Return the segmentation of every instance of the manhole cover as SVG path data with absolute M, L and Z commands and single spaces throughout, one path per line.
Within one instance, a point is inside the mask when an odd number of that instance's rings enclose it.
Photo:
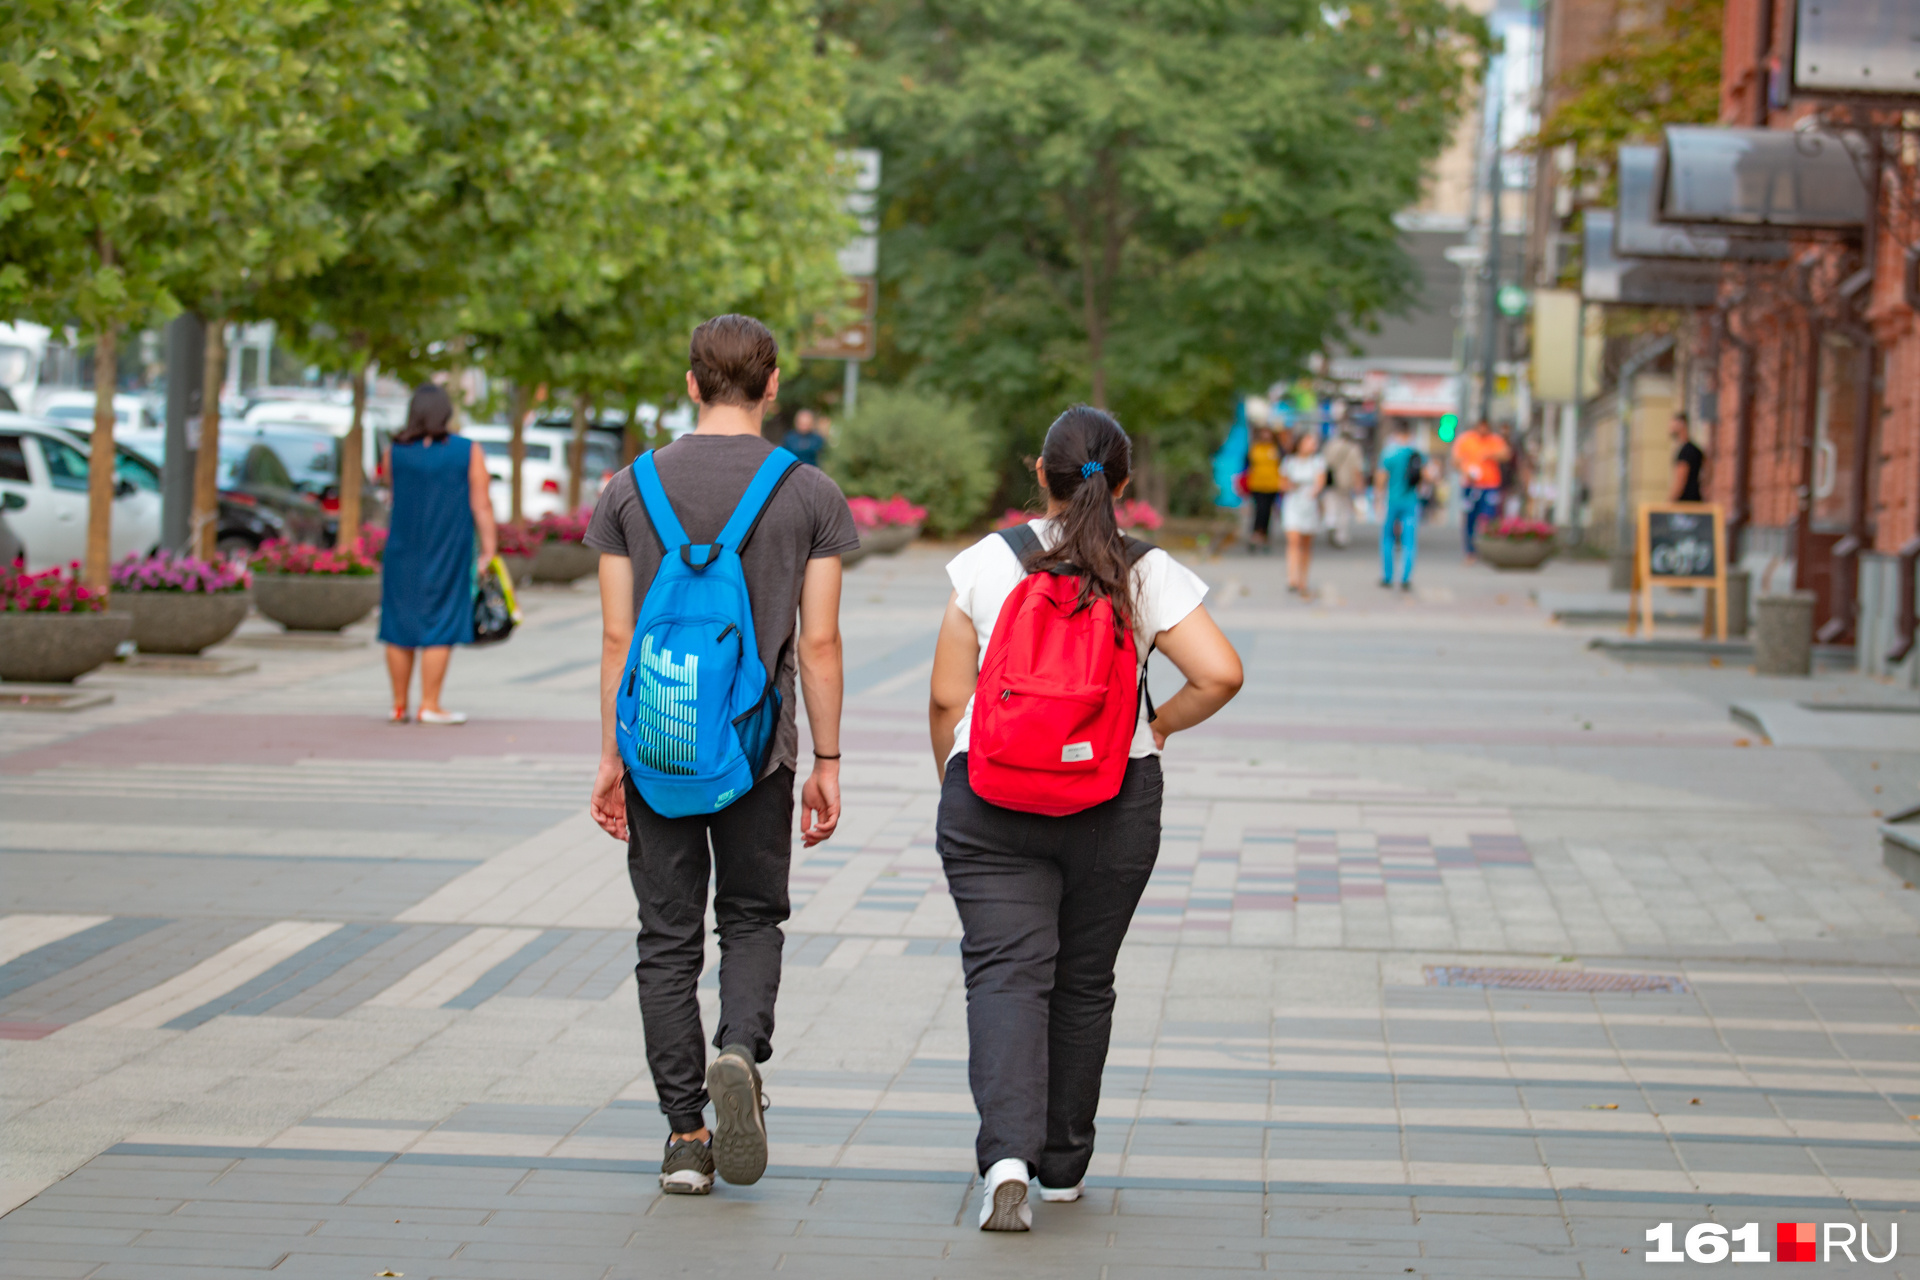
M 1604 993 L 1665 992 L 1687 993 L 1691 989 L 1680 976 L 1660 974 L 1450 966 L 1424 966 L 1428 986 L 1439 986 L 1545 991 L 1550 992 L 1600 992 Z

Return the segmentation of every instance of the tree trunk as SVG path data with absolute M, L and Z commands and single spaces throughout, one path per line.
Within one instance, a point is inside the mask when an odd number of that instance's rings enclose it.
M 202 374 L 202 410 L 198 444 L 195 452 L 194 489 L 189 544 L 194 554 L 203 559 L 212 559 L 217 553 L 218 531 L 218 459 L 220 424 L 220 399 L 225 377 L 224 317 L 214 315 L 205 318 L 205 338 Z
M 509 522 L 517 526 L 524 520 L 523 491 L 525 448 L 524 429 L 532 408 L 532 397 L 523 386 L 516 384 L 509 448 L 510 466 L 509 489 Z
M 342 443 L 340 470 L 340 495 L 336 547 L 351 548 L 360 537 L 363 473 L 362 467 L 364 418 L 367 395 L 367 379 L 371 358 L 362 356 L 354 369 L 352 381 L 352 416 L 349 430 Z
M 116 387 L 117 325 L 109 322 L 101 327 L 96 344 L 94 383 L 96 401 L 89 462 L 89 506 L 84 581 L 89 588 L 105 591 L 110 583 L 112 517 L 117 477 L 114 432 L 115 418 L 113 400 Z M 103 259 L 110 263 L 112 255 L 103 253 Z
M 642 452 L 645 443 L 640 434 L 638 420 L 639 399 L 631 401 L 622 433 L 622 450 L 621 459 L 623 467 L 630 466 Z
M 569 455 L 569 470 L 566 492 L 566 507 L 568 514 L 577 511 L 581 504 L 582 485 L 588 424 L 588 396 L 584 391 L 575 393 L 572 423 L 572 437 Z

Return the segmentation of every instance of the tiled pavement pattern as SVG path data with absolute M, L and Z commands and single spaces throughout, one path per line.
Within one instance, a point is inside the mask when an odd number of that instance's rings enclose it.
M 1746 741 L 1724 706 L 1761 683 L 1739 673 L 1622 669 L 1546 623 L 1514 581 L 1451 565 L 1438 537 L 1415 600 L 1372 595 L 1370 551 L 1322 559 L 1323 601 L 1282 606 L 1272 561 L 1199 563 L 1251 676 L 1241 702 L 1170 755 L 1163 853 L 1121 961 L 1119 1009 L 1089 1200 L 1038 1208 L 1032 1237 L 988 1238 L 970 1228 L 971 1131 L 957 925 L 931 842 L 935 791 L 923 744 L 925 657 L 944 588 L 930 551 L 867 563 L 848 577 L 847 820 L 835 841 L 796 857 L 778 1052 L 766 1072 L 775 1165 L 763 1183 L 690 1203 L 654 1192 L 660 1122 L 640 1059 L 625 861 L 579 814 L 592 743 L 594 604 L 587 592 L 530 592 L 528 624 L 508 647 L 459 655 L 452 685 L 476 722 L 453 734 L 381 727 L 377 652 L 252 650 L 259 673 L 214 681 L 105 673 L 117 700 L 84 715 L 0 717 L 0 1152 L 11 1213 L 0 1224 L 0 1276 L 638 1276 L 785 1272 L 839 1276 L 1346 1274 L 1572 1277 L 1640 1272 L 1648 1226 L 1777 1221 L 1865 1221 L 1877 1256 L 1901 1223 L 1901 1263 L 1823 1269 L 1914 1276 L 1920 1181 L 1920 905 L 1878 868 L 1871 814 L 1918 798 L 1920 752 L 1785 751 Z M 1602 988 L 1673 976 L 1679 990 L 1503 990 L 1435 984 L 1460 968 L 1580 975 Z M 1849 698 L 1893 695 L 1838 676 L 1812 687 Z M 1556 565 L 1542 585 L 1581 586 L 1600 569 Z

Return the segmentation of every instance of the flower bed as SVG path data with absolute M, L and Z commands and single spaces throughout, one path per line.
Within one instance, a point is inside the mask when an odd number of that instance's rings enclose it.
M 30 575 L 10 567 L 0 570 L 0 680 L 67 683 L 111 659 L 133 625 L 127 615 L 107 612 L 107 596 L 86 587 L 80 580 L 77 565 Z
M 530 580 L 536 557 L 548 538 L 539 524 L 513 523 L 509 522 L 496 525 L 496 552 L 507 569 L 516 588 L 522 587 Z
M 148 556 L 130 556 L 112 568 L 112 609 L 132 616 L 131 637 L 140 650 L 152 653 L 195 654 L 229 637 L 248 613 L 250 576 L 244 565 L 231 561 L 204 561 L 185 555 L 161 551 Z
M 926 508 L 913 504 L 898 494 L 884 500 L 861 496 L 849 497 L 848 505 L 862 543 L 861 551 L 868 554 L 893 554 L 909 544 L 918 534 L 927 514 Z
M 253 574 L 254 603 L 262 614 L 293 631 L 338 631 L 364 618 L 378 605 L 380 597 L 380 558 L 384 551 L 384 533 L 366 529 L 351 548 L 320 549 L 277 540 L 264 544 L 248 561 Z
M 542 517 L 531 525 L 531 533 L 542 540 L 572 543 L 582 543 L 592 519 L 592 508 L 584 508 L 570 515 L 552 514 Z
M 1536 570 L 1557 552 L 1556 530 L 1553 525 L 1520 517 L 1509 516 L 1496 521 L 1482 521 L 1476 540 L 1476 549 L 1481 559 L 1498 571 Z
M 532 525 L 532 532 L 541 539 L 531 556 L 531 577 L 534 582 L 561 584 L 571 583 L 597 571 L 599 552 L 585 545 L 584 539 L 592 517 L 592 508 L 585 508 L 570 515 L 555 514 L 542 517 Z

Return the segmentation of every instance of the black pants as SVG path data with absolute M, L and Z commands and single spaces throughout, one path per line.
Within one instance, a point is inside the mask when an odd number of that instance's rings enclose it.
M 1097 1104 L 1112 1027 L 1115 959 L 1158 856 L 1163 782 L 1157 757 L 1130 760 L 1119 795 L 1080 814 L 1052 818 L 1003 809 L 978 799 L 969 784 L 964 753 L 947 768 L 938 814 L 936 843 L 963 928 L 962 954 L 967 990 L 970 1084 L 981 1122 L 975 1153 L 982 1173 L 1001 1158 L 1022 1158 L 1045 1186 L 1071 1187 L 1084 1177 L 1093 1153 Z
M 706 1056 L 696 990 L 703 965 L 703 932 L 709 874 L 715 883 L 714 904 L 721 956 L 719 965 L 720 1017 L 713 1045 L 751 1045 L 757 1063 L 769 1059 L 784 940 L 780 926 L 791 914 L 788 885 L 791 844 L 794 772 L 784 766 L 759 781 L 747 794 L 716 814 L 664 819 L 645 804 L 630 779 L 626 783 L 630 877 L 639 907 L 636 976 L 648 1061 L 661 1108 L 675 1133 L 693 1132 L 704 1126 Z
M 1252 530 L 1255 534 L 1265 537 L 1269 534 L 1272 514 L 1276 500 L 1281 495 L 1277 493 L 1253 492 L 1250 495 L 1254 510 Z

